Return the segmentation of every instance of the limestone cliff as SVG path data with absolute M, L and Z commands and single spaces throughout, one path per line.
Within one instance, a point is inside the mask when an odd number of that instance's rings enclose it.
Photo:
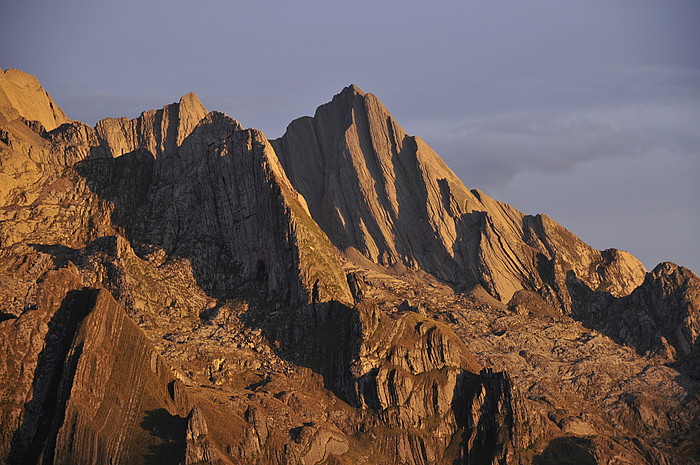
M 418 139 L 407 135 L 374 97 L 351 86 L 313 117 L 295 121 L 284 138 L 270 143 L 263 134 L 217 112 L 207 112 L 193 94 L 133 119 L 108 119 L 94 127 L 68 120 L 36 83 L 0 101 L 0 460 L 11 464 L 166 463 L 366 465 L 486 463 L 514 464 L 597 463 L 692 464 L 700 462 L 700 404 L 697 366 L 699 281 L 691 271 L 665 263 L 646 276 L 639 262 L 623 251 L 595 251 L 545 215 L 527 216 L 477 191 L 468 191 L 432 150 Z
M 348 86 L 329 103 L 319 107 L 313 117 L 300 118 L 291 123 L 283 137 L 272 142 L 293 185 L 307 200 L 311 214 L 335 245 L 342 250 L 356 249 L 373 262 L 385 266 L 399 264 L 426 271 L 451 284 L 466 286 L 481 284 L 491 294 L 506 304 L 520 288 L 536 291 L 552 304 L 566 312 L 570 311 L 571 301 L 564 282 L 568 271 L 572 270 L 593 288 L 604 287 L 617 295 L 627 295 L 642 281 L 645 271 L 640 262 L 627 253 L 611 250 L 602 253 L 586 245 L 571 233 L 544 215 L 528 216 L 503 203 L 495 201 L 480 191 L 470 191 L 423 141 L 406 133 L 374 95 L 364 93 L 355 86 Z
M 177 131 L 163 134 L 163 140 L 172 139 L 172 144 L 152 147 L 153 137 L 130 139 L 130 143 L 108 141 L 122 135 L 111 136 L 109 128 L 114 121 L 98 123 L 97 132 L 109 142 L 99 147 L 116 158 L 106 157 L 89 158 L 78 164 L 78 170 L 98 196 L 115 204 L 114 220 L 134 243 L 161 248 L 172 257 L 181 257 L 189 260 L 201 285 L 214 297 L 224 298 L 243 282 L 259 279 L 265 280 L 269 291 L 296 301 L 329 300 L 349 300 L 349 293 L 340 265 L 338 254 L 309 215 L 304 198 L 293 189 L 264 135 L 257 130 L 243 129 L 238 122 L 221 113 L 211 111 L 186 133 L 190 119 L 175 118 Z M 190 94 L 178 104 L 161 110 L 162 115 L 173 113 L 172 107 L 177 107 L 180 115 L 198 115 L 184 108 L 197 98 Z M 119 127 L 142 127 L 142 121 L 136 120 Z M 155 114 L 147 111 L 140 119 Z
M 76 269 L 67 268 L 50 273 L 44 277 L 44 282 L 29 310 L 15 319 L 3 312 L 4 319 L 0 323 L 2 354 L 0 358 L 0 396 L 3 400 L 0 410 L 2 429 L 0 433 L 0 463 L 19 462 L 27 453 L 39 429 L 47 430 L 50 415 L 56 408 L 56 390 L 60 379 L 61 367 L 68 349 L 66 338 L 70 338 L 85 306 L 79 297 L 83 285 Z
M 10 69 L 4 71 L 0 68 L 0 122 L 5 123 L 20 117 L 28 121 L 35 121 L 41 124 L 44 130 L 49 131 L 61 125 L 70 121 L 61 109 L 44 89 L 36 78 L 20 70 Z
M 304 198 L 292 187 L 264 135 L 257 130 L 244 130 L 238 122 L 218 112 L 208 113 L 194 94 L 187 94 L 177 103 L 146 112 L 134 120 L 124 118 L 99 121 L 95 129 L 75 121 L 47 133 L 38 133 L 20 121 L 9 122 L 1 145 L 0 195 L 7 219 L 0 225 L 0 239 L 6 245 L 28 241 L 83 246 L 96 237 L 115 234 L 115 228 L 143 249 L 158 247 L 172 257 L 188 258 L 203 288 L 218 298 L 227 296 L 241 283 L 257 279 L 266 280 L 269 291 L 300 301 L 350 299 L 337 252 L 310 216 Z M 30 210 L 42 211 L 32 216 L 37 220 L 25 221 Z
M 197 96 L 193 93 L 187 93 L 178 102 L 157 110 L 144 111 L 137 119 L 120 118 L 116 119 L 112 118 L 102 120 L 97 123 L 96 130 L 98 135 L 113 157 L 117 157 L 140 148 L 147 150 L 156 157 L 160 157 L 166 154 L 176 155 L 178 148 L 195 127 L 208 113 Z
M 641 354 L 657 354 L 669 361 L 678 361 L 680 367 L 700 380 L 700 279 L 688 269 L 668 262 L 660 264 L 647 274 L 642 284 L 629 295 L 624 297 L 617 297 L 606 291 L 593 291 L 571 274 L 567 283 L 577 297 L 577 305 L 575 311 L 578 317 L 616 339 L 635 348 Z
M 141 463 L 150 450 L 162 450 L 164 460 L 168 457 L 167 449 L 181 447 L 167 442 L 182 440 L 174 430 L 172 439 L 160 433 L 155 435 L 141 425 L 153 422 L 152 428 L 161 428 L 160 423 L 177 422 L 183 406 L 178 406 L 170 396 L 168 388 L 174 377 L 152 344 L 106 291 L 82 288 L 76 268 L 72 266 L 47 275 L 39 305 L 18 318 L 0 322 L 4 355 L 16 353 L 16 357 L 6 358 L 1 370 L 3 398 L 10 401 L 3 404 L 3 424 L 14 428 L 3 427 L 0 460 L 4 463 Z M 176 427 L 166 425 L 168 432 Z

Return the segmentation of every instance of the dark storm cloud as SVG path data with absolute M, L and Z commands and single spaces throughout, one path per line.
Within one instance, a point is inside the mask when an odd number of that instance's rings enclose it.
M 220 110 L 277 138 L 292 119 L 308 114 L 351 82 L 377 95 L 405 128 L 433 146 L 469 187 L 477 187 L 528 212 L 545 211 L 597 247 L 621 247 L 641 256 L 649 267 L 665 256 L 700 271 L 700 258 L 696 241 L 699 230 L 698 196 L 700 104 L 700 4 L 695 0 L 633 0 L 564 2 L 551 0 L 486 2 L 350 1 L 305 0 L 296 2 L 181 1 L 127 0 L 121 2 L 5 0 L 0 17 L 0 67 L 17 67 L 37 76 L 70 117 L 92 123 L 107 116 L 136 116 L 145 109 L 161 107 L 194 90 L 208 108 Z

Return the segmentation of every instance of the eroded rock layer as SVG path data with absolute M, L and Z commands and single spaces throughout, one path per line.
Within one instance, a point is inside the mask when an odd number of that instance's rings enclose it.
M 0 76 L 0 460 L 12 464 L 399 464 L 539 464 L 580 463 L 691 464 L 700 462 L 700 411 L 698 359 L 699 281 L 689 269 L 663 263 L 648 274 L 634 257 L 618 250 L 595 251 L 548 217 L 526 215 L 463 185 L 428 145 L 403 131 L 377 99 L 351 85 L 310 117 L 294 121 L 283 138 L 270 143 L 263 134 L 217 112 L 208 112 L 193 93 L 159 110 L 144 111 L 137 119 L 104 119 L 94 128 L 68 119 L 33 77 L 9 69 Z
M 15 119 L 21 118 L 40 131 L 50 131 L 62 124 L 70 121 L 62 110 L 44 89 L 35 77 L 16 69 L 9 69 L 4 71 L 0 69 L 0 122 L 6 123 Z
M 312 215 L 335 245 L 352 257 L 354 249 L 375 263 L 387 266 L 400 264 L 412 269 L 424 270 L 451 284 L 461 286 L 479 284 L 505 304 L 519 289 L 535 290 L 552 304 L 566 312 L 571 311 L 571 299 L 564 283 L 568 272 L 572 271 L 592 288 L 604 288 L 616 295 L 627 295 L 643 281 L 645 270 L 641 263 L 628 253 L 615 250 L 599 252 L 544 215 L 528 216 L 475 190 L 470 191 L 423 141 L 406 133 L 374 95 L 364 93 L 354 85 L 345 89 L 330 102 L 318 108 L 314 116 L 297 119 L 290 124 L 284 137 L 271 141 L 293 185 L 307 200 Z

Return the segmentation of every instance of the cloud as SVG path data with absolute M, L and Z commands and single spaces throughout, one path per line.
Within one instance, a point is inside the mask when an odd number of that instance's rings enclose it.
M 649 102 L 613 107 L 604 106 L 578 111 L 536 111 L 505 114 L 453 124 L 450 129 L 433 130 L 425 138 L 440 153 L 469 186 L 482 188 L 488 192 L 497 192 L 504 189 L 514 176 L 523 172 L 536 172 L 548 175 L 560 174 L 573 170 L 577 165 L 596 160 L 619 159 L 633 159 L 652 154 L 671 154 L 683 157 L 699 156 L 700 135 L 693 125 L 700 120 L 700 109 L 684 103 L 661 105 Z
M 604 105 L 572 106 L 565 110 L 548 110 L 504 113 L 461 121 L 436 121 L 413 130 L 426 130 L 424 138 L 441 155 L 469 188 L 479 187 L 497 199 L 506 202 L 527 213 L 546 213 L 596 248 L 602 249 L 612 247 L 627 250 L 641 259 L 648 268 L 667 260 L 686 266 L 696 272 L 700 271 L 700 249 L 697 245 L 697 234 L 700 229 L 700 214 L 696 204 L 700 195 L 700 134 L 697 130 L 700 113 L 699 100 L 690 98 L 686 101 L 649 99 Z
M 128 0 L 124 2 L 46 2 L 38 9 L 34 2 L 10 1 L 0 18 L 0 66 L 19 68 L 36 75 L 70 117 L 90 123 L 107 116 L 137 116 L 142 110 L 161 107 L 194 90 L 208 108 L 223 111 L 272 137 L 280 136 L 291 119 L 308 114 L 351 82 L 377 95 L 405 128 L 431 145 L 466 183 L 529 212 L 545 211 L 597 246 L 629 247 L 642 231 L 673 224 L 669 237 L 683 231 L 697 232 L 698 179 L 700 102 L 699 1 L 628 0 L 566 4 L 553 0 L 533 2 L 353 2 L 341 7 L 328 2 L 206 2 L 201 9 L 179 0 L 161 9 L 157 3 Z M 661 231 L 640 253 L 672 257 L 665 249 L 683 242 L 689 250 L 699 250 L 685 235 L 667 244 Z M 656 220 L 650 227 L 643 224 L 649 217 Z

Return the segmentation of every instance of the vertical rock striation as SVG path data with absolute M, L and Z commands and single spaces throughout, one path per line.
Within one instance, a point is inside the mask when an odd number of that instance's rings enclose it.
M 199 282 L 211 295 L 219 298 L 228 297 L 241 283 L 262 278 L 271 293 L 294 301 L 311 302 L 315 288 L 320 300 L 349 300 L 349 293 L 337 253 L 310 216 L 304 198 L 293 189 L 267 140 L 261 132 L 251 129 L 244 130 L 238 122 L 219 112 L 207 113 L 183 139 L 183 133 L 199 113 L 196 97 L 189 95 L 173 106 L 160 110 L 162 115 L 189 115 L 187 120 L 176 118 L 171 125 L 179 129 L 164 132 L 160 140 L 171 140 L 172 144 L 151 146 L 159 137 L 135 138 L 110 142 L 144 124 L 139 121 L 111 121 L 107 124 L 98 124 L 98 133 L 109 142 L 101 147 L 118 158 L 86 159 L 78 169 L 98 195 L 115 203 L 115 219 L 133 242 L 161 247 L 171 256 L 189 259 Z M 160 120 L 148 111 L 139 119 Z M 113 152 L 121 147 L 129 152 L 123 155 Z M 132 185 L 120 186 L 120 179 Z M 188 111 L 186 104 L 195 108 Z
M 74 337 L 65 362 L 65 370 L 58 393 L 58 404 L 66 407 L 54 418 L 54 426 L 42 453 L 45 463 L 132 463 L 142 460 L 150 448 L 157 449 L 170 440 L 182 441 L 178 431 L 171 437 L 158 437 L 158 422 L 171 420 L 178 424 L 178 412 L 169 394 L 168 384 L 174 381 L 174 377 L 151 343 L 107 291 L 97 291 L 93 308 L 81 323 Z M 141 425 L 145 422 L 148 426 L 151 420 L 154 424 L 150 431 Z
M 645 270 L 640 262 L 627 253 L 614 250 L 600 252 L 586 245 L 571 233 L 544 215 L 528 216 L 475 190 L 469 191 L 440 158 L 421 140 L 406 133 L 374 95 L 364 93 L 355 86 L 348 86 L 329 103 L 318 108 L 313 118 L 305 117 L 293 121 L 280 139 L 271 141 L 293 185 L 307 200 L 311 214 L 336 246 L 351 256 L 353 248 L 375 263 L 387 266 L 398 264 L 426 271 L 447 282 L 459 286 L 480 284 L 497 299 L 507 303 L 515 292 L 524 289 L 536 291 L 552 304 L 568 313 L 571 308 L 571 300 L 564 282 L 568 271 L 572 270 L 593 288 L 604 287 L 619 295 L 629 294 L 642 281 Z
M 475 190 L 469 192 L 437 155 L 419 139 L 406 134 L 376 98 L 351 85 L 310 117 L 294 121 L 283 138 L 272 141 L 223 114 L 207 111 L 193 94 L 133 119 L 107 119 L 94 128 L 68 119 L 33 77 L 11 70 L 0 74 L 0 462 L 13 464 L 172 463 L 350 465 L 489 463 L 493 464 L 606 463 L 690 464 L 699 462 L 698 388 L 699 280 L 691 271 L 665 262 L 646 275 L 640 263 L 625 251 L 592 249 L 545 215 L 528 216 Z
M 0 423 L 4 426 L 0 431 L 0 463 L 31 463 L 27 456 L 37 435 L 45 437 L 56 409 L 56 392 L 60 383 L 62 368 L 72 337 L 88 299 L 81 299 L 82 282 L 76 268 L 72 267 L 55 271 L 46 275 L 34 303 L 19 316 L 0 321 L 0 341 L 2 353 L 0 360 L 0 397 L 4 400 L 0 406 Z M 38 455 L 36 444 L 32 451 Z
M 569 275 L 568 284 L 576 298 L 577 303 L 575 314 L 585 322 L 625 344 L 632 346 L 641 354 L 657 354 L 669 361 L 680 361 L 679 368 L 695 378 L 700 379 L 700 279 L 688 269 L 669 262 L 660 264 L 647 274 L 642 284 L 628 296 L 617 297 L 609 292 L 592 290 L 573 275 Z
M 3 396 L 3 425 L 15 427 L 2 429 L 0 460 L 4 463 L 82 464 L 93 463 L 141 463 L 151 450 L 162 450 L 165 458 L 184 453 L 184 429 L 180 438 L 177 430 L 179 409 L 170 396 L 168 386 L 175 379 L 151 342 L 106 291 L 82 288 L 75 267 L 61 269 L 48 275 L 43 284 L 38 307 L 25 313 L 18 318 L 0 323 L 0 329 L 3 333 L 3 353 L 9 356 L 0 368 Z M 157 432 L 167 430 L 166 436 Z
M 193 93 L 187 93 L 177 102 L 161 109 L 145 111 L 137 119 L 119 118 L 110 118 L 99 121 L 96 126 L 97 133 L 106 148 L 112 156 L 117 157 L 141 149 L 147 150 L 157 158 L 168 155 L 174 156 L 185 139 L 208 113 L 197 96 Z
M 25 120 L 38 122 L 43 130 L 50 131 L 61 125 L 70 121 L 62 110 L 44 89 L 35 77 L 16 69 L 8 69 L 4 71 L 0 68 L 0 122 L 5 123 L 20 117 Z

